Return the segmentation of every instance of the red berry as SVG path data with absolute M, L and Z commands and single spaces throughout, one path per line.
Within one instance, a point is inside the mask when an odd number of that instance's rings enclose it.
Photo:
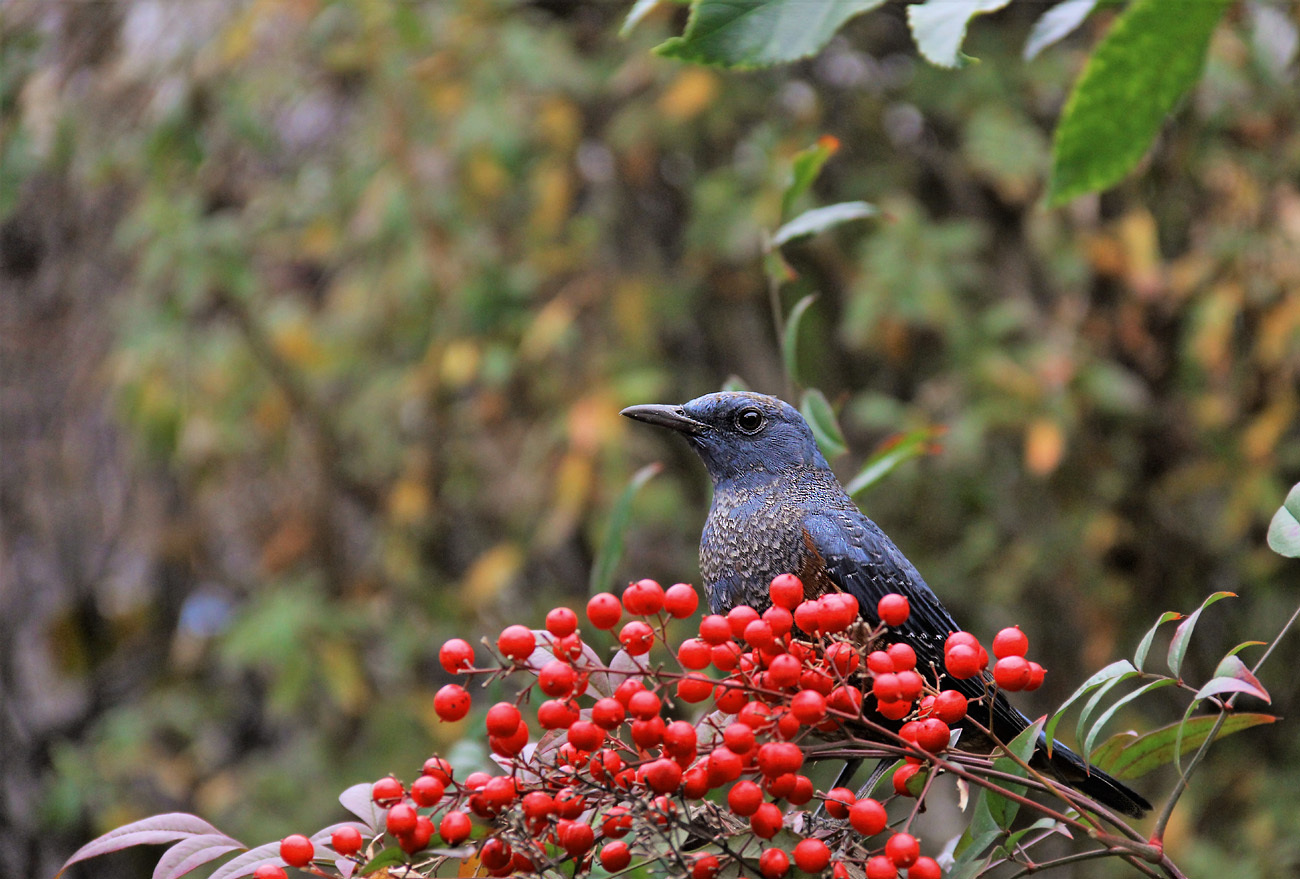
M 759 619 L 759 614 L 755 609 L 746 605 L 737 605 L 727 613 L 726 618 L 729 625 L 731 637 L 739 640 L 743 639 L 745 630 L 749 623 Z
M 439 650 L 439 660 L 444 670 L 451 674 L 456 674 L 464 669 L 472 666 L 474 658 L 474 650 L 468 642 L 459 638 L 454 638 L 445 642 Z
M 768 742 L 761 745 L 758 749 L 756 761 L 760 771 L 765 777 L 773 777 L 797 771 L 803 764 L 803 750 L 797 745 L 790 742 Z
M 855 686 L 846 684 L 837 687 L 830 692 L 827 697 L 827 705 L 834 710 L 849 714 L 860 714 L 862 703 L 862 692 Z
M 611 630 L 618 622 L 622 613 L 622 606 L 617 597 L 607 592 L 601 592 L 591 598 L 588 602 L 586 612 L 589 620 L 598 630 Z
M 735 783 L 728 792 L 727 799 L 728 806 L 733 813 L 742 817 L 748 817 L 753 815 L 764 801 L 763 793 L 759 785 L 751 781 L 743 780 Z
M 401 800 L 405 793 L 403 785 L 395 777 L 387 776 L 375 782 L 372 786 L 372 800 L 376 803 L 383 806 L 391 805 Z
M 691 670 L 700 670 L 706 668 L 710 664 L 712 655 L 711 647 L 703 640 L 698 637 L 684 640 L 678 648 L 677 655 L 679 661 L 684 668 Z
M 834 633 L 843 631 L 849 627 L 857 617 L 857 601 L 851 596 L 840 593 L 832 593 L 823 596 L 819 601 L 820 609 L 821 628 L 823 632 Z
M 548 632 L 557 638 L 565 637 L 576 631 L 578 620 L 576 613 L 568 607 L 556 607 L 548 612 L 545 619 L 545 626 Z
M 897 875 L 897 869 L 893 862 L 886 855 L 876 855 L 868 859 L 865 869 L 865 879 L 895 879 Z
M 1029 683 L 1025 685 L 1024 689 L 1030 691 L 1038 689 L 1043 683 L 1045 675 L 1045 671 L 1039 663 L 1030 660 L 1029 665 L 1031 674 Z
M 954 646 L 958 644 L 964 644 L 977 650 L 980 646 L 977 638 L 971 633 L 964 631 L 957 631 L 949 634 L 945 640 L 944 651 L 946 652 Z
M 615 698 L 605 697 L 596 701 L 591 710 L 591 722 L 606 730 L 612 730 L 621 725 L 625 718 L 625 706 Z
M 804 589 L 800 578 L 788 573 L 779 575 L 771 581 L 769 588 L 772 604 L 778 607 L 793 611 L 804 599 Z
M 537 714 L 539 725 L 544 729 L 552 730 L 557 729 L 566 729 L 580 717 L 575 703 L 559 699 L 550 699 L 538 706 Z
M 800 806 L 806 804 L 813 798 L 814 790 L 811 780 L 807 776 L 800 774 L 796 774 L 794 788 L 784 797 L 791 805 Z
M 736 780 L 743 770 L 743 760 L 726 746 L 713 749 L 706 760 L 706 769 L 710 785 L 714 787 Z
M 279 853 L 281 858 L 289 865 L 298 868 L 302 868 L 308 865 L 314 857 L 314 846 L 310 839 L 301 834 L 293 834 L 281 840 Z
M 763 839 L 771 839 L 781 828 L 783 821 L 783 816 L 780 808 L 772 802 L 763 802 L 750 817 L 750 826 L 755 835 Z
M 942 871 L 938 863 L 934 859 L 924 856 L 919 858 L 908 868 L 907 879 L 941 879 Z
M 739 645 L 735 642 L 727 639 L 711 648 L 711 661 L 718 670 L 725 672 L 731 672 L 738 666 L 742 651 Z
M 934 696 L 931 710 L 934 716 L 950 725 L 958 724 L 967 714 L 968 700 L 960 691 L 948 689 L 941 692 Z
M 764 850 L 760 856 L 759 863 L 760 873 L 767 879 L 778 879 L 788 872 L 790 864 L 790 857 L 781 849 L 773 847 Z
M 559 817 L 571 820 L 578 818 L 587 808 L 586 798 L 569 786 L 557 792 L 554 798 L 556 809 L 556 813 Z
M 895 673 L 886 673 L 876 675 L 873 680 L 872 691 L 878 700 L 882 702 L 898 701 L 901 697 L 901 690 L 898 677 Z
M 770 624 L 760 618 L 755 618 L 745 626 L 743 633 L 744 640 L 752 646 L 762 648 L 770 646 L 774 643 L 775 638 Z
M 900 699 L 906 702 L 913 702 L 922 694 L 925 682 L 921 675 L 913 669 L 908 669 L 897 672 L 897 677 L 899 685 Z
M 694 587 L 685 583 L 677 583 L 667 589 L 664 598 L 664 607 L 672 617 L 682 619 L 690 616 L 696 612 L 699 604 L 699 596 Z
M 621 841 L 614 841 L 606 844 L 601 848 L 599 857 L 602 867 L 609 872 L 618 872 L 626 868 L 631 863 L 631 853 L 627 844 Z
M 792 613 L 785 608 L 774 606 L 764 611 L 761 617 L 771 628 L 776 638 L 781 638 L 791 632 L 794 622 Z
M 899 642 L 890 645 L 886 652 L 893 662 L 895 671 L 903 671 L 915 668 L 917 660 L 915 650 L 907 643 Z
M 619 839 L 626 835 L 632 827 L 633 819 L 631 814 L 627 808 L 620 806 L 614 806 L 608 810 L 602 823 L 602 834 L 608 838 Z
M 437 778 L 427 775 L 422 775 L 412 783 L 410 791 L 413 802 L 420 807 L 430 807 L 436 805 L 442 798 L 445 792 L 445 785 Z
M 485 724 L 487 732 L 492 736 L 505 737 L 514 733 L 522 722 L 522 717 L 518 708 L 513 704 L 506 702 L 499 702 L 491 707 L 486 714 Z
M 255 879 L 288 879 L 286 871 L 277 864 L 266 863 L 258 867 L 252 874 Z
M 744 722 L 736 722 L 728 725 L 723 731 L 723 740 L 727 747 L 738 754 L 745 754 L 754 749 L 756 745 L 756 738 L 753 728 Z
M 996 634 L 992 643 L 992 648 L 994 656 L 999 659 L 1011 656 L 1025 656 L 1028 649 L 1028 637 L 1016 626 L 1003 629 Z
M 604 730 L 595 723 L 583 720 L 577 720 L 569 725 L 567 735 L 568 741 L 581 750 L 589 752 L 594 751 L 602 745 L 605 735 Z
M 877 702 L 877 710 L 883 717 L 893 720 L 899 720 L 911 713 L 912 703 L 900 699 L 896 701 Z
M 900 795 L 913 797 L 918 795 L 919 791 L 914 792 L 908 787 L 912 779 L 922 768 L 917 764 L 904 764 L 894 771 L 892 778 L 892 782 L 895 792 Z
M 897 867 L 904 868 L 911 866 L 920 857 L 920 849 L 918 840 L 912 835 L 905 833 L 896 833 L 886 842 L 885 853 Z
M 644 749 L 649 749 L 661 743 L 666 726 L 664 719 L 660 715 L 656 715 L 647 719 L 639 719 L 632 722 L 630 732 L 633 742 L 638 746 Z
M 678 681 L 676 688 L 678 697 L 689 703 L 696 703 L 708 698 L 713 693 L 714 683 L 712 679 L 697 673 L 687 675 Z
M 388 811 L 385 824 L 386 830 L 395 837 L 411 833 L 415 828 L 416 821 L 418 814 L 413 806 L 404 803 L 400 803 L 391 807 Z
M 960 680 L 974 677 L 980 673 L 979 655 L 976 649 L 966 644 L 958 643 L 946 649 L 945 656 L 945 667 L 951 676 Z
M 561 826 L 558 835 L 561 846 L 572 856 L 580 856 L 589 850 L 594 845 L 594 831 L 591 825 L 573 820 L 570 824 Z
M 692 865 L 691 879 L 714 879 L 719 872 L 721 867 L 719 859 L 713 855 L 699 855 Z
M 362 848 L 363 838 L 359 830 L 355 827 L 347 825 L 335 830 L 331 836 L 331 846 L 339 855 L 348 856 L 355 854 Z
M 871 836 L 881 832 L 887 824 L 887 813 L 883 806 L 876 800 L 870 797 L 866 797 L 853 804 L 849 811 L 849 820 L 852 827 L 858 832 L 866 836 Z
M 489 736 L 489 745 L 493 752 L 501 756 L 511 757 L 520 753 L 527 744 L 529 739 L 529 730 L 527 724 L 521 720 L 515 731 L 507 736 Z
M 468 838 L 471 831 L 471 823 L 469 817 L 462 812 L 453 810 L 446 813 L 439 824 L 438 833 L 448 845 L 456 845 Z
M 434 710 L 442 721 L 453 722 L 463 719 L 468 713 L 471 705 L 471 698 L 468 692 L 458 684 L 446 684 L 438 690 L 434 698 Z
M 877 611 L 882 622 L 891 627 L 898 627 L 903 625 L 907 620 L 910 614 L 910 607 L 907 598 L 894 592 L 882 597 L 878 602 Z
M 826 812 L 836 819 L 844 819 L 849 815 L 850 809 L 855 802 L 855 793 L 847 787 L 835 787 L 826 794 L 825 805 Z
M 702 618 L 699 627 L 699 634 L 700 638 L 711 645 L 721 644 L 732 637 L 731 627 L 726 618 L 715 613 Z
M 573 691 L 575 682 L 575 674 L 573 668 L 566 663 L 558 660 L 553 660 L 544 664 L 538 674 L 538 684 L 540 689 L 548 695 L 556 697 L 567 696 Z
M 623 606 L 631 613 L 642 616 L 648 616 L 657 614 L 663 609 L 665 596 L 662 587 L 655 580 L 644 579 L 628 585 L 623 594 Z
M 529 792 L 522 797 L 520 807 L 525 817 L 534 822 L 542 821 L 556 810 L 554 800 L 548 793 L 534 790 Z
M 825 652 L 826 660 L 839 676 L 848 676 L 858 669 L 861 662 L 861 656 L 853 646 L 847 642 L 839 641 L 829 646 Z
M 498 639 L 498 647 L 504 655 L 520 663 L 526 661 L 536 647 L 536 640 L 532 631 L 525 626 L 516 624 L 505 627 Z
M 1032 673 L 1029 663 L 1022 655 L 1010 655 L 997 660 L 994 666 L 993 673 L 994 681 L 1000 688 L 1010 691 L 1020 691 L 1032 680 Z
M 681 791 L 683 797 L 689 800 L 698 800 L 703 798 L 708 792 L 710 788 L 706 771 L 702 765 L 698 764 L 684 772 Z
M 427 759 L 422 768 L 422 774 L 436 778 L 444 784 L 448 784 L 450 781 L 452 769 L 448 761 L 440 757 L 434 756 Z
M 492 870 L 504 868 L 511 863 L 513 852 L 509 843 L 498 837 L 493 836 L 486 839 L 479 852 L 479 858 L 483 865 Z
M 633 694 L 629 699 L 627 705 L 628 712 L 639 719 L 649 719 L 659 714 L 662 707 L 662 701 L 658 695 L 648 690 L 642 690 Z
M 635 657 L 649 652 L 654 640 L 654 633 L 650 626 L 641 620 L 633 620 L 624 625 L 619 634 L 619 641 L 627 652 Z
M 398 837 L 399 846 L 408 854 L 423 850 L 429 844 L 434 832 L 434 827 L 430 818 L 423 815 L 418 815 L 415 826 L 411 833 Z
M 668 758 L 661 758 L 651 762 L 645 766 L 645 780 L 648 787 L 655 792 L 661 794 L 674 793 L 681 785 L 683 770 L 677 762 Z
M 881 650 L 869 652 L 867 659 L 867 668 L 873 674 L 895 673 L 895 666 L 893 658 L 888 652 Z
M 746 691 L 742 688 L 737 686 L 730 686 L 725 683 L 719 683 L 714 689 L 714 701 L 718 709 L 729 714 L 737 712 L 747 701 Z
M 794 622 L 799 629 L 810 635 L 814 635 L 821 631 L 821 606 L 817 600 L 804 600 L 794 610 Z
M 552 644 L 552 651 L 556 659 L 571 661 L 575 660 L 583 654 L 583 644 L 580 636 L 576 631 L 566 635 L 555 638 Z
M 802 871 L 815 874 L 821 873 L 830 863 L 831 853 L 826 843 L 819 839 L 803 839 L 795 847 L 793 851 L 793 859 L 797 868 Z
M 935 717 L 931 717 L 918 722 L 916 742 L 923 750 L 932 753 L 937 753 L 948 747 L 951 732 L 949 726 L 943 721 Z
M 802 723 L 811 725 L 821 722 L 826 717 L 826 701 L 824 696 L 814 690 L 805 689 L 794 695 L 790 703 L 791 712 Z
M 665 751 L 673 757 L 695 757 L 698 741 L 698 736 L 695 728 L 690 722 L 678 720 L 667 724 L 662 737 Z

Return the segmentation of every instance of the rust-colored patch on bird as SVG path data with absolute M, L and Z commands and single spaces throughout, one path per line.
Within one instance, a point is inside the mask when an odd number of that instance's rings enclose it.
M 805 526 L 801 531 L 806 552 L 801 571 L 794 572 L 804 584 L 805 599 L 815 599 L 826 593 L 843 591 L 829 576 L 824 558 L 817 549 L 811 534 Z

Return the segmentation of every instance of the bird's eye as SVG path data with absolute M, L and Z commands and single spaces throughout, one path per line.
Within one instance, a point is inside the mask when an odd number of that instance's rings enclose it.
M 764 425 L 765 420 L 761 412 L 755 408 L 747 408 L 740 411 L 735 418 L 735 426 L 742 432 L 746 434 L 754 434 L 761 430 Z

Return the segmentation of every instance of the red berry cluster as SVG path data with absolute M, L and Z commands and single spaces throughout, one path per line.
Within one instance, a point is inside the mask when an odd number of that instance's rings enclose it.
M 479 668 L 472 645 L 452 638 L 438 652 L 444 671 L 492 680 L 520 671 L 534 676 L 516 699 L 489 706 L 482 722 L 500 773 L 472 772 L 459 779 L 445 760 L 432 756 L 409 788 L 391 776 L 373 783 L 373 801 L 386 810 L 368 845 L 367 857 L 395 842 L 416 870 L 472 850 L 430 849 L 436 835 L 443 846 L 475 845 L 480 864 L 493 876 L 552 871 L 580 874 L 598 860 L 606 872 L 625 870 L 635 859 L 663 861 L 691 879 L 708 879 L 730 866 L 776 879 L 793 866 L 806 873 L 884 879 L 904 870 L 909 879 L 939 877 L 940 869 L 909 832 L 911 818 L 891 830 L 885 803 L 840 787 L 819 793 L 803 770 L 806 758 L 862 736 L 886 753 L 906 758 L 893 777 L 894 796 L 921 796 L 926 778 L 912 780 L 950 746 L 952 727 L 967 718 L 968 700 L 960 691 L 935 687 L 937 669 L 918 669 L 916 652 L 889 631 L 905 624 L 910 611 L 906 597 L 888 594 L 876 605 L 879 626 L 863 623 L 856 598 L 838 592 L 807 599 L 800 579 L 787 573 L 772 580 L 767 610 L 738 605 L 725 615 L 708 614 L 675 651 L 678 669 L 650 662 L 655 645 L 668 645 L 668 621 L 693 616 L 700 602 L 694 587 L 643 580 L 629 585 L 621 597 L 603 592 L 589 600 L 585 615 L 593 629 L 612 631 L 623 649 L 606 663 L 582 637 L 577 613 L 566 607 L 550 610 L 543 630 L 508 625 L 496 639 L 497 659 Z M 1027 642 L 1018 629 L 1007 629 L 994 640 L 997 685 L 1021 689 L 1041 682 L 1041 669 L 1023 659 Z M 989 659 L 973 635 L 955 632 L 945 650 L 946 674 L 958 679 L 981 674 Z M 840 825 L 821 823 L 790 849 L 770 844 L 798 808 L 819 800 Z M 446 722 L 466 718 L 473 700 L 464 684 L 446 684 L 435 694 L 434 710 Z M 335 853 L 361 862 L 366 839 L 354 826 L 341 826 L 329 841 Z M 281 859 L 301 868 L 317 857 L 311 840 L 297 835 L 282 841 Z M 669 829 L 715 829 L 692 854 L 665 847 Z M 695 722 L 681 718 L 684 704 L 711 701 L 714 710 Z M 870 718 L 878 716 L 903 724 L 895 734 Z M 1014 677 L 1015 659 L 1030 673 Z M 529 718 L 544 732 L 534 738 Z

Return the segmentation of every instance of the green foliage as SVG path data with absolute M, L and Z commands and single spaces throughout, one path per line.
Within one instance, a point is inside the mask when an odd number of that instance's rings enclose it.
M 1270 547 L 1279 554 L 1290 557 L 1300 557 L 1300 483 L 1296 483 L 1289 492 L 1284 503 L 1277 511 L 1270 522 L 1267 539 Z
M 909 6 L 907 11 L 908 21 L 920 52 L 930 62 L 943 67 L 957 67 L 966 61 L 960 51 L 970 20 L 978 15 L 994 12 L 1006 6 L 1011 0 L 928 0 L 922 3 Z

